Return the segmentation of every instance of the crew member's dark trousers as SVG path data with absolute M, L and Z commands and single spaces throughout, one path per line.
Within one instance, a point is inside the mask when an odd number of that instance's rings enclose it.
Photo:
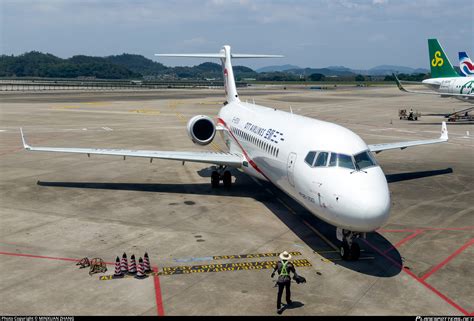
M 287 281 L 287 282 L 280 284 L 278 284 L 277 306 L 277 310 L 281 308 L 281 300 L 283 292 L 283 290 L 286 286 L 286 301 L 288 304 L 291 300 L 291 291 L 290 289 L 291 281 Z

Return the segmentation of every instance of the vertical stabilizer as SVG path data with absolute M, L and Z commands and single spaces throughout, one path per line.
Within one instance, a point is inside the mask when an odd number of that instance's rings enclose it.
M 443 49 L 437 39 L 428 39 L 429 55 L 430 62 L 431 76 L 433 78 L 460 77 L 458 73 L 454 69 Z
M 459 65 L 460 71 L 463 76 L 470 77 L 474 77 L 474 65 L 472 61 L 470 59 L 466 52 L 459 52 Z
M 227 102 L 239 101 L 239 99 L 236 87 L 235 79 L 233 71 L 231 60 L 231 47 L 228 45 L 226 45 L 220 50 L 224 57 L 220 58 L 222 64 L 223 72 L 224 87 L 226 96 Z

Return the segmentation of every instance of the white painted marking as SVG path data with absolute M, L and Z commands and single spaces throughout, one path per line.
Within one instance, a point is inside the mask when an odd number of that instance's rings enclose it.
M 108 127 L 103 127 L 101 128 L 107 131 L 112 131 L 114 130 Z
M 405 130 L 399 129 L 395 131 L 399 132 L 412 133 L 418 133 L 414 131 Z

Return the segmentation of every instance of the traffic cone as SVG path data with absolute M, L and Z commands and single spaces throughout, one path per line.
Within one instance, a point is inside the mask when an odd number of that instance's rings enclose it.
M 143 279 L 147 277 L 147 275 L 145 273 L 144 266 L 144 262 L 142 258 L 140 256 L 138 265 L 137 274 L 136 273 L 135 278 L 139 279 Z
M 115 272 L 113 276 L 115 278 L 123 278 L 124 276 L 122 272 L 121 271 L 121 265 L 119 257 L 117 255 L 115 265 Z
M 137 268 L 136 263 L 135 256 L 136 255 L 132 254 L 128 270 L 128 274 L 136 274 L 137 272 Z
M 128 261 L 126 253 L 123 253 L 122 259 L 121 262 L 121 266 L 120 266 L 122 274 L 126 274 L 128 271 Z
M 145 252 L 144 257 L 144 272 L 146 273 L 151 272 L 151 269 L 149 257 L 147 252 Z

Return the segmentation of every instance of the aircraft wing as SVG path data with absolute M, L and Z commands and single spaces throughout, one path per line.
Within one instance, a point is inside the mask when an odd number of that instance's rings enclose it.
M 34 147 L 30 146 L 26 143 L 22 129 L 20 129 L 24 148 L 29 151 L 50 152 L 86 154 L 89 156 L 93 154 L 96 155 L 104 155 L 139 157 L 154 159 L 162 159 L 191 162 L 204 163 L 228 166 L 239 168 L 241 167 L 243 159 L 242 155 L 221 152 L 204 152 L 170 151 L 135 150 L 121 149 L 109 149 L 87 148 Z
M 442 93 L 431 91 L 419 91 L 409 90 L 404 87 L 398 78 L 394 73 L 393 75 L 394 77 L 398 88 L 401 91 L 409 93 L 421 94 L 436 95 L 445 97 L 466 98 L 474 98 L 474 95 L 470 94 L 466 94 L 446 93 Z M 415 82 L 410 82 L 413 83 L 417 83 Z M 417 84 L 421 84 L 423 83 L 419 83 Z
M 433 144 L 447 142 L 448 140 L 448 133 L 445 121 L 442 124 L 441 134 L 440 138 L 436 139 L 425 140 L 411 141 L 402 142 L 390 143 L 375 144 L 369 145 L 369 150 L 372 152 L 379 153 L 386 150 L 396 149 L 400 149 L 402 150 L 408 147 L 423 145 Z

